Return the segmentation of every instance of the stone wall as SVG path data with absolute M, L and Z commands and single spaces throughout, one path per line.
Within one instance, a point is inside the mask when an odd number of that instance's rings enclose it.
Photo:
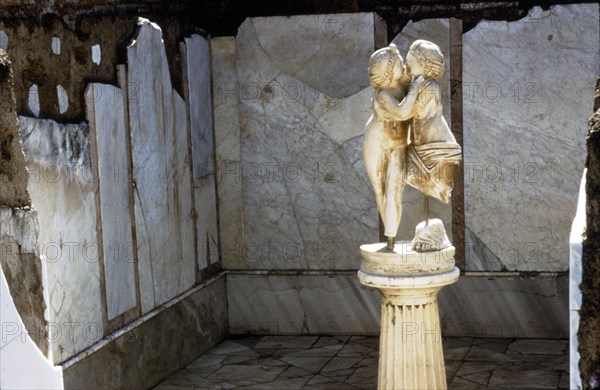
M 17 121 L 13 69 L 8 57 L 5 51 L 6 47 L 0 47 L 0 78 L 1 104 L 0 109 L 3 113 L 0 119 L 0 206 L 9 207 L 15 207 L 30 206 L 30 201 L 26 182 L 27 174 L 25 169 L 24 158 L 21 143 L 21 138 Z
M 354 283 L 354 304 L 361 308 L 373 299 L 350 275 L 360 264 L 359 244 L 377 239 L 377 214 L 360 156 L 362 127 L 370 112 L 369 89 L 364 80 L 366 66 L 356 59 L 368 57 L 375 47 L 382 46 L 380 34 L 356 19 L 358 14 L 246 19 L 235 37 L 212 38 L 217 56 L 213 57 L 215 120 L 223 260 L 236 285 L 229 290 L 231 332 L 278 332 L 287 327 L 306 333 L 357 331 L 376 332 L 377 317 L 364 310 L 360 321 L 338 321 L 352 304 L 334 306 L 336 293 L 324 293 L 312 301 L 313 291 L 331 291 L 327 283 L 341 284 Z M 455 103 L 462 108 L 464 138 L 465 246 L 464 279 L 446 290 L 442 311 L 451 335 L 492 335 L 502 337 L 565 337 L 568 333 L 567 302 L 568 235 L 577 200 L 577 178 L 583 166 L 584 152 L 585 106 L 578 102 L 594 93 L 588 86 L 600 63 L 598 5 L 568 5 L 545 9 L 533 8 L 525 18 L 512 22 L 481 21 L 477 26 L 464 26 L 462 52 L 449 52 L 450 20 L 434 19 L 408 23 L 393 40 L 404 51 L 415 37 L 428 38 L 441 44 L 450 65 L 459 54 L 463 65 L 461 101 L 451 101 L 448 78 L 443 80 L 442 90 L 447 118 Z M 410 240 L 413 226 L 421 219 L 422 199 L 418 192 L 406 191 L 403 219 L 398 237 Z M 320 304 L 333 317 L 331 322 L 317 320 L 315 312 L 296 319 L 273 291 L 297 291 L 294 314 Z M 449 232 L 453 221 L 452 206 L 433 203 L 433 214 L 442 217 Z M 245 311 L 243 302 L 268 302 L 266 310 Z M 336 170 L 320 180 L 313 175 L 316 164 Z M 263 324 L 266 313 L 286 313 L 274 324 Z M 348 90 L 346 76 L 353 74 L 353 85 L 359 90 Z M 576 80 L 565 76 L 567 67 L 575 67 Z M 365 31 L 375 40 L 364 43 Z M 486 44 L 493 35 L 498 45 Z M 322 88 L 327 81 L 337 88 Z M 272 281 L 275 290 L 263 288 Z M 350 24 L 358 34 L 345 30 Z M 568 24 L 575 16 L 581 23 Z M 255 324 L 244 331 L 242 324 Z M 369 22 L 370 14 L 361 14 Z M 298 58 L 306 59 L 301 67 Z
M 594 91 L 592 87 L 600 69 L 599 24 L 598 5 L 555 6 L 546 11 L 535 7 L 527 17 L 515 22 L 482 22 L 463 36 L 463 72 L 465 199 L 465 213 L 467 246 L 473 249 L 466 260 L 466 269 L 470 271 L 510 271 L 559 272 L 568 270 L 568 237 L 577 202 L 579 182 L 585 159 L 586 119 L 590 114 Z M 489 45 L 490 37 L 494 37 L 495 45 Z
M 2 213 L 3 266 L 17 303 L 25 302 L 20 311 L 31 335 L 35 318 L 39 337 L 52 362 L 64 364 L 68 388 L 86 379 L 81 367 L 107 365 L 113 349 L 121 340 L 141 339 L 159 355 L 140 362 L 134 349 L 122 348 L 121 365 L 137 364 L 141 373 L 169 359 L 168 370 L 176 370 L 224 337 L 226 320 L 225 285 L 220 269 L 210 83 L 210 41 L 190 29 L 188 34 L 181 34 L 186 25 L 172 20 L 165 24 L 167 34 L 150 20 L 127 17 L 114 20 L 100 18 L 100 25 L 115 27 L 111 34 L 99 40 L 96 27 L 85 34 L 87 23 L 81 20 L 74 29 L 52 18 L 45 28 L 29 20 L 2 24 L 3 46 L 19 60 L 14 73 L 19 82 L 18 104 L 12 99 L 12 112 L 18 109 L 22 115 L 14 118 L 14 131 L 21 156 L 25 194 L 30 193 L 32 206 L 38 213 L 19 209 L 16 215 Z M 131 376 L 112 367 L 105 376 L 92 378 L 100 386 L 117 387 L 127 383 L 135 387 L 153 385 L 170 372 L 158 372 L 153 376 Z M 187 323 L 197 327 L 186 350 L 174 348 L 173 340 L 161 337 L 159 330 L 172 333 L 172 325 Z M 35 38 L 48 44 L 41 52 L 35 50 L 25 28 L 30 28 Z M 62 66 L 73 72 L 44 76 Z M 10 244 L 19 245 L 17 253 L 3 250 Z M 57 90 L 65 84 L 64 93 L 48 93 L 48 88 Z M 16 261 L 12 258 L 20 254 L 25 258 Z M 47 325 L 43 322 L 45 305 Z

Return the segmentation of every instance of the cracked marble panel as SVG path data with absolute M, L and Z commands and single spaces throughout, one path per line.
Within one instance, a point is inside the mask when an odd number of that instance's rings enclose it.
M 240 137 L 238 101 L 240 90 L 237 80 L 236 61 L 236 45 L 234 37 L 218 37 L 211 39 L 212 80 L 214 125 L 216 154 L 216 176 L 218 187 L 219 221 L 219 230 L 221 246 L 221 259 L 224 268 L 228 269 L 245 268 L 242 251 L 244 240 L 244 232 L 241 166 Z
M 343 58 L 351 54 L 353 59 L 344 62 L 338 55 L 300 57 L 297 53 L 306 53 L 340 43 L 337 33 L 324 34 L 323 26 L 311 24 L 310 17 L 297 17 L 308 40 L 286 39 L 289 30 L 274 33 L 276 28 L 282 28 L 286 18 L 248 19 L 241 26 L 236 37 L 237 73 L 240 88 L 239 99 L 244 217 L 244 265 L 249 268 L 284 269 L 357 269 L 360 261 L 359 243 L 376 241 L 378 237 L 378 219 L 374 199 L 360 156 L 360 147 L 365 124 L 369 116 L 370 92 L 357 80 L 366 79 L 366 61 L 375 48 L 374 26 L 375 20 L 372 14 L 336 15 L 340 27 L 354 25 L 352 31 L 343 36 L 344 49 Z M 333 87 L 325 87 L 312 77 L 325 75 L 332 67 L 336 76 L 327 78 Z M 301 68 L 295 63 L 297 58 L 311 58 Z M 348 84 L 354 89 L 349 90 L 335 89 Z M 310 74 L 298 69 L 314 69 Z M 356 58 L 364 58 L 364 67 Z M 277 48 L 286 44 L 285 52 Z M 345 64 L 340 71 L 339 62 Z
M 353 276 L 330 277 L 326 276 L 276 276 L 228 275 L 228 282 L 237 287 L 228 290 L 229 333 L 291 334 L 377 334 L 379 330 L 379 292 L 360 286 Z M 322 313 L 329 313 L 325 318 Z
M 211 95 L 211 65 L 210 42 L 204 37 L 195 34 L 185 40 L 184 49 L 186 64 L 186 71 L 185 78 L 187 82 L 188 105 L 191 134 L 191 155 L 193 162 L 196 221 L 198 265 L 201 270 L 219 261 L 218 241 L 219 237 L 217 218 L 217 198 L 215 184 L 215 160 L 213 124 L 213 111 Z M 188 149 L 182 143 L 181 148 Z
M 525 277 L 516 276 L 482 277 L 466 275 L 460 278 L 458 282 L 443 289 L 439 296 L 440 316 L 443 327 L 443 334 L 447 336 L 561 338 L 567 337 L 569 331 L 568 308 L 568 280 L 566 276 L 547 276 Z
M 97 182 L 91 166 L 88 129 L 86 124 L 62 124 L 49 120 L 19 117 L 28 173 L 28 190 L 32 198 L 32 206 L 38 210 L 40 256 L 45 263 L 48 322 L 53 324 L 49 329 L 49 343 L 51 347 L 52 359 L 56 363 L 61 362 L 83 350 L 102 338 L 104 329 L 100 288 L 99 241 L 97 234 Z
M 272 67 L 297 79 L 314 89 L 322 91 L 332 97 L 341 98 L 351 96 L 369 85 L 366 69 L 369 58 L 376 44 L 376 31 L 383 22 L 373 13 L 358 13 L 354 14 L 308 15 L 299 15 L 287 17 L 267 17 L 247 19 L 242 26 L 253 30 L 259 46 L 251 48 L 261 50 L 272 62 Z
M 493 254 L 500 262 L 500 269 L 529 271 L 564 271 L 568 269 L 568 245 L 570 224 L 576 208 L 578 183 L 585 158 L 586 123 L 591 114 L 595 79 L 600 72 L 599 21 L 598 4 L 553 5 L 547 12 L 535 6 L 525 18 L 513 22 L 483 21 L 463 35 L 463 86 L 465 193 L 465 224 L 487 248 L 493 248 Z M 473 257 L 467 260 L 467 270 L 483 269 L 492 270 L 499 268 L 497 264 L 482 264 Z M 494 36 L 494 44 L 490 44 L 489 36 Z
M 195 270 L 194 257 L 186 257 L 190 252 L 189 228 L 191 191 L 186 193 L 190 179 L 185 157 L 187 148 L 181 148 L 182 144 L 188 144 L 187 127 L 187 110 L 181 97 L 172 89 L 167 59 L 160 28 L 155 24 L 140 18 L 138 22 L 139 26 L 136 39 L 127 47 L 130 127 L 135 183 L 134 200 L 142 310 L 143 314 L 193 286 Z
M 101 202 L 100 209 L 102 228 L 102 240 L 104 263 L 104 277 L 107 300 L 108 321 L 136 306 L 137 298 L 135 271 L 135 244 L 133 240 L 131 199 L 130 154 L 125 102 L 123 90 L 112 85 L 93 83 L 88 86 L 86 93 L 87 118 L 90 124 L 90 136 L 97 152 L 97 176 Z

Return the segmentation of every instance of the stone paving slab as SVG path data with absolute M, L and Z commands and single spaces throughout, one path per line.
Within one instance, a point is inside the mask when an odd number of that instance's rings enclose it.
M 186 368 L 176 373 L 157 386 L 155 390 L 231 389 L 324 389 L 376 389 L 377 379 L 379 338 L 359 336 L 251 336 L 242 338 L 226 340 L 200 357 Z M 448 386 L 449 390 L 538 388 L 543 389 L 569 389 L 568 358 L 568 340 L 467 338 L 463 337 L 443 339 Z

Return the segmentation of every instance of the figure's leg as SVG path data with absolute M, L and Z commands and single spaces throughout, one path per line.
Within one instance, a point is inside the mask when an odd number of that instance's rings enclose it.
M 394 249 L 391 243 L 395 241 L 402 214 L 402 194 L 406 179 L 406 155 L 405 148 L 399 148 L 391 152 L 386 181 L 385 212 L 384 222 L 385 230 L 384 234 L 388 239 L 388 249 Z
M 387 172 L 388 162 L 388 158 L 385 152 L 381 146 L 379 140 L 373 137 L 366 136 L 363 148 L 363 159 L 365 164 L 365 168 L 374 190 L 378 210 L 383 219 L 385 214 L 384 209 L 385 176 Z

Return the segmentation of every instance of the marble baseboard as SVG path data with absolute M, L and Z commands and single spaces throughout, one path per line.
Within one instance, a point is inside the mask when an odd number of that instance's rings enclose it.
M 361 286 L 354 272 L 312 272 L 300 274 L 288 272 L 228 272 L 228 291 L 229 333 L 234 334 L 375 335 L 379 333 L 380 310 L 380 299 L 377 292 Z M 569 330 L 568 293 L 568 281 L 566 276 L 551 274 L 544 276 L 521 276 L 517 273 L 479 274 L 474 273 L 460 277 L 459 282 L 442 289 L 439 299 L 443 335 L 448 336 L 566 338 Z
M 64 376 L 65 389 L 97 388 L 102 389 L 136 389 L 149 388 L 157 384 L 176 371 L 188 365 L 204 352 L 224 339 L 227 328 L 225 277 L 221 274 L 213 279 L 162 305 L 131 324 L 102 340 L 87 350 L 62 364 Z

